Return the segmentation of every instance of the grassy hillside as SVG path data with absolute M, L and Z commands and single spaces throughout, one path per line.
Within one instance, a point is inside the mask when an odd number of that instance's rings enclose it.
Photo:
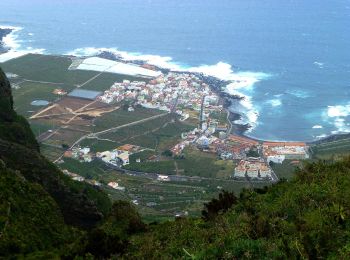
M 316 142 L 313 146 L 312 144 L 311 149 L 313 156 L 313 158 L 318 159 L 327 160 L 332 159 L 338 159 L 350 154 L 350 135 L 348 134 L 343 134 L 345 135 L 341 135 L 331 136 L 323 140 Z
M 35 139 L 34 135 L 30 129 L 28 122 L 22 117 L 18 115 L 13 109 L 13 100 L 10 83 L 3 72 L 0 67 L 0 139 L 2 139 L 21 144 L 36 150 L 39 150 L 39 146 Z
M 290 179 L 266 188 L 253 190 L 247 189 L 237 195 L 227 192 L 203 206 L 203 218 L 183 218 L 158 224 L 144 225 L 134 207 L 127 202 L 117 201 L 112 205 L 107 195 L 100 190 L 84 183 L 75 182 L 62 174 L 55 165 L 51 163 L 39 153 L 38 146 L 26 120 L 14 112 L 10 84 L 0 69 L 0 259 L 15 259 L 19 258 L 34 259 L 106 259 L 110 258 L 141 259 L 336 259 L 350 259 L 350 158 L 332 163 L 320 162 L 307 164 Z M 204 161 L 196 159 L 196 154 L 188 154 L 188 161 L 176 162 L 191 176 L 191 160 L 197 171 L 195 175 L 206 176 L 217 168 L 208 164 L 210 157 Z M 186 194 L 185 185 L 170 183 L 164 187 L 172 198 L 174 203 L 187 203 L 193 194 Z M 316 144 L 313 155 L 329 150 L 342 151 L 347 143 L 343 140 Z M 135 190 L 142 187 L 145 201 L 157 199 L 148 194 L 150 189 L 158 189 L 155 183 L 143 185 L 141 179 L 131 179 L 125 180 L 135 182 Z M 222 187 L 228 189 L 235 184 L 223 180 Z M 56 68 L 48 68 L 53 80 L 57 76 L 51 72 Z M 178 189 L 181 189 L 182 198 L 186 201 L 179 201 Z M 162 135 L 170 135 L 171 131 L 162 129 Z M 29 56 L 28 67 L 32 59 L 41 57 Z M 194 189 L 200 194 L 204 187 Z M 225 175 L 223 165 L 214 165 L 222 168 L 222 174 Z M 188 186 L 189 191 L 194 190 L 193 186 Z M 117 133 L 113 133 L 115 138 L 120 138 Z M 201 201 L 202 197 L 198 196 L 196 200 Z M 135 128 L 135 133 L 142 130 Z M 160 195 L 157 202 L 161 203 Z
M 280 183 L 271 187 L 256 191 L 246 190 L 240 194 L 233 206 L 226 214 L 220 214 L 212 220 L 206 221 L 202 219 L 182 219 L 153 226 L 150 231 L 142 235 L 134 236 L 127 254 L 127 258 L 151 259 L 173 259 L 181 258 L 204 259 L 315 259 L 320 258 L 343 259 L 349 259 L 350 255 L 350 192 L 348 188 L 350 184 L 350 158 L 344 161 L 331 164 L 317 163 L 307 165 L 303 170 L 299 170 L 292 181 Z M 219 204 L 219 200 L 214 203 Z
M 9 255 L 30 253 L 34 251 L 49 250 L 53 250 L 55 247 L 67 242 L 71 237 L 69 229 L 64 223 L 63 217 L 57 204 L 40 185 L 28 182 L 20 172 L 16 172 L 5 167 L 4 161 L 0 161 L 0 258 Z

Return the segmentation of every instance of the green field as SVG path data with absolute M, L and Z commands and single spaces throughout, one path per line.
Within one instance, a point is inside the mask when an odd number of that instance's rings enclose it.
M 36 111 L 43 107 L 29 105 L 32 101 L 40 99 L 52 102 L 59 99 L 60 97 L 52 93 L 54 89 L 58 88 L 63 89 L 68 92 L 85 83 L 97 75 L 100 75 L 82 87 L 91 90 L 103 91 L 109 89 L 114 82 L 121 82 L 126 79 L 129 80 L 141 80 L 140 78 L 122 75 L 107 73 L 102 73 L 90 71 L 68 70 L 71 63 L 71 58 L 64 56 L 54 56 L 34 54 L 28 54 L 28 55 L 2 63 L 1 66 L 5 72 L 17 74 L 20 78 L 15 78 L 12 83 L 14 87 L 13 93 L 15 104 L 15 108 L 18 113 L 28 118 Z
M 287 180 L 291 179 L 294 175 L 294 173 L 298 166 L 298 165 L 291 164 L 292 160 L 284 160 L 282 164 L 273 164 L 272 167 L 273 170 L 280 180 L 281 179 L 287 179 Z
M 185 132 L 193 129 L 193 126 L 177 121 L 173 115 L 169 114 L 163 117 L 154 119 L 137 125 L 130 126 L 117 130 L 114 132 L 104 134 L 99 136 L 99 140 L 95 139 L 87 139 L 82 142 L 81 145 L 91 147 L 93 151 L 103 151 L 113 149 L 118 146 L 125 144 L 132 144 L 151 149 L 161 152 L 170 148 L 180 141 L 182 132 Z M 156 111 L 141 109 L 136 113 L 132 112 L 116 111 L 106 115 L 103 121 L 99 118 L 95 128 L 100 130 L 126 124 L 132 122 L 145 118 L 153 116 Z
M 177 159 L 176 161 L 178 165 L 179 170 L 184 170 L 181 174 L 189 176 L 196 176 L 214 178 L 230 178 L 234 171 L 235 166 L 233 161 L 227 161 L 219 160 L 216 155 L 199 151 L 195 149 L 185 149 L 184 154 L 184 159 Z
M 18 113 L 28 118 L 35 112 L 43 108 L 42 106 L 34 106 L 30 103 L 35 100 L 45 100 L 49 102 L 52 102 L 59 98 L 51 92 L 58 86 L 54 85 L 45 83 L 23 82 L 18 89 L 13 90 L 15 109 Z
M 327 160 L 332 159 L 339 159 L 342 157 L 350 155 L 350 138 L 344 138 L 346 139 L 342 139 L 323 143 L 312 146 L 311 147 L 312 157 L 315 159 Z
M 164 113 L 164 112 L 158 110 L 152 109 L 148 109 L 140 107 L 136 107 L 134 112 L 130 112 L 126 109 L 122 109 L 124 108 L 122 106 L 121 108 L 110 113 L 105 114 L 100 117 L 96 118 L 94 122 L 94 132 L 97 132 L 114 127 L 123 125 L 143 119 L 156 115 Z
M 251 184 L 247 183 L 239 183 L 232 181 L 216 179 L 181 182 L 161 182 L 147 178 L 143 176 L 133 176 L 121 173 L 117 171 L 109 169 L 99 161 L 95 161 L 91 163 L 81 163 L 75 160 L 64 158 L 65 163 L 58 165 L 63 169 L 67 169 L 87 178 L 96 180 L 104 184 L 103 188 L 109 195 L 112 200 L 117 200 L 121 199 L 129 201 L 137 200 L 139 204 L 137 208 L 147 222 L 166 220 L 174 217 L 175 212 L 187 211 L 190 216 L 199 216 L 205 202 L 216 196 L 222 189 L 239 193 L 242 188 L 252 188 Z M 112 181 L 117 182 L 122 186 L 126 188 L 125 192 L 112 189 L 105 185 Z M 253 187 L 263 187 L 265 183 L 260 183 Z M 146 206 L 149 203 L 154 203 L 156 204 Z
M 67 70 L 71 64 L 71 59 L 66 56 L 57 56 L 33 54 L 28 54 L 28 55 L 15 59 L 9 61 L 1 64 L 2 67 L 5 72 L 10 72 L 18 75 L 24 79 L 36 81 L 42 81 L 56 83 L 61 83 L 60 87 L 64 89 L 71 89 L 86 82 L 90 79 L 99 74 L 100 72 L 75 70 Z M 111 86 L 115 82 L 121 82 L 125 79 L 130 80 L 140 80 L 140 78 L 122 75 L 107 73 L 102 73 L 101 75 L 84 86 L 84 88 L 95 90 L 105 90 Z
M 52 145 L 41 144 L 40 147 L 41 153 L 47 158 L 51 161 L 53 161 L 60 157 L 64 151 L 60 146 L 50 146 Z
M 172 159 L 168 159 L 164 161 L 151 162 L 132 163 L 125 168 L 130 170 L 159 173 L 171 175 L 174 174 L 178 174 L 188 176 L 197 176 L 207 178 L 215 178 L 230 179 L 233 173 L 235 165 L 234 165 L 233 161 L 225 161 L 218 159 L 216 155 L 199 151 L 195 149 L 185 149 L 183 158 Z

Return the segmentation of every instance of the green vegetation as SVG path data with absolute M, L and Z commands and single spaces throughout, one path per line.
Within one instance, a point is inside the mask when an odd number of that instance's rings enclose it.
M 201 152 L 201 151 L 193 149 L 184 149 L 184 158 L 176 160 L 179 170 L 183 170 L 182 174 L 189 176 L 196 176 L 214 178 L 230 178 L 234 171 L 234 163 L 231 161 L 226 161 L 220 160 L 214 155 L 210 153 Z
M 339 259 L 348 259 L 350 255 L 349 247 L 350 239 L 349 233 L 350 213 L 350 192 L 348 188 L 350 184 L 350 158 L 344 161 L 332 164 L 316 163 L 306 165 L 304 169 L 298 171 L 295 178 L 289 182 L 283 182 L 264 189 L 243 191 L 234 205 L 228 212 L 220 214 L 213 220 L 207 222 L 199 219 L 182 219 L 153 226 L 149 232 L 132 237 L 131 244 L 127 254 L 127 258 L 156 259 L 173 259 L 190 257 L 194 259 L 312 259 L 322 258 Z
M 96 132 L 102 131 L 111 128 L 123 125 L 144 119 L 158 114 L 161 114 L 161 111 L 153 109 L 148 109 L 140 107 L 136 107 L 134 112 L 130 112 L 122 107 L 121 108 L 117 110 L 110 113 L 105 114 L 100 117 L 96 118 L 94 122 L 94 127 L 93 131 Z
M 88 163 L 81 163 L 77 160 L 69 158 L 64 158 L 64 163 L 60 164 L 60 169 L 65 169 L 73 173 L 79 174 L 80 175 L 88 179 L 93 179 L 104 174 L 105 173 L 104 169 L 106 169 L 106 168 L 105 164 L 99 161 L 95 161 Z
M 337 259 L 350 259 L 350 158 L 328 163 L 346 153 L 347 139 L 336 140 L 326 143 L 320 143 L 313 147 L 314 158 L 327 158 L 328 161 L 307 163 L 291 178 L 290 173 L 295 165 L 288 161 L 281 165 L 272 165 L 279 177 L 290 179 L 268 187 L 263 187 L 264 183 L 255 184 L 236 182 L 228 178 L 234 166 L 231 162 L 221 161 L 215 156 L 191 149 L 185 150 L 183 158 L 160 157 L 160 162 L 147 162 L 149 155 L 161 155 L 174 141 L 178 141 L 180 132 L 190 126 L 184 124 L 175 130 L 174 118 L 167 117 L 140 126 L 130 127 L 130 133 L 119 131 L 105 135 L 117 144 L 131 143 L 138 138 L 154 138 L 155 145 L 143 141 L 146 147 L 153 147 L 155 151 L 144 151 L 138 155 L 142 162 L 129 165 L 144 171 L 155 169 L 166 172 L 202 176 L 185 182 L 161 182 L 142 175 L 133 176 L 107 169 L 98 161 L 86 164 L 66 158 L 61 167 L 105 183 L 116 181 L 126 188 L 125 193 L 102 186 L 116 203 L 112 204 L 106 193 L 83 182 L 74 182 L 39 153 L 38 145 L 26 120 L 14 112 L 10 84 L 0 70 L 0 259 L 101 259 L 115 258 L 134 259 Z M 46 63 L 39 55 L 25 56 L 28 68 L 27 73 L 47 74 L 54 79 L 54 67 L 42 68 L 41 73 L 30 67 L 31 60 L 38 58 L 40 62 Z M 126 201 L 136 200 L 137 210 L 150 222 L 161 219 L 165 222 L 145 225 L 136 209 Z M 48 154 L 62 151 L 62 147 L 45 145 L 41 148 Z M 178 213 L 190 216 L 171 221 L 164 221 Z M 217 199 L 209 200 L 221 190 L 225 190 Z M 21 70 L 21 66 L 15 67 L 14 61 L 9 63 L 14 69 Z M 60 57 L 56 57 L 60 63 L 64 64 Z
M 140 162 L 144 162 L 150 158 L 150 157 L 155 155 L 155 152 L 151 150 L 144 150 L 144 151 L 137 153 L 131 155 L 129 159 L 130 163 L 136 163 L 136 160 L 139 159 L 140 159 Z
M 126 169 L 130 170 L 143 172 L 152 173 L 166 174 L 171 175 L 176 173 L 175 170 L 174 161 L 170 160 L 166 160 L 164 161 L 151 162 L 137 163 L 131 164 L 124 167 Z
M 324 142 L 311 146 L 312 155 L 314 159 L 323 159 L 321 160 L 337 159 L 341 158 L 345 155 L 349 155 L 350 153 L 350 139 L 347 135 L 343 137 L 339 135 L 339 138 L 333 138 L 336 140 L 331 140 Z
M 25 82 L 20 85 L 20 88 L 13 91 L 14 98 L 15 110 L 20 114 L 28 118 L 36 111 L 37 111 L 43 108 L 40 106 L 34 106 L 30 103 L 35 100 L 45 100 L 49 102 L 55 101 L 59 97 L 52 93 L 57 86 L 51 84 L 43 83 Z
M 71 64 L 71 59 L 66 56 L 57 56 L 33 54 L 30 54 L 20 58 L 11 60 L 2 64 L 4 71 L 16 74 L 25 79 L 35 81 L 41 81 L 53 83 L 62 83 L 54 86 L 68 90 L 71 89 L 77 85 L 81 85 L 100 73 L 91 71 L 69 70 L 68 69 Z M 120 82 L 125 79 L 134 80 L 138 80 L 139 78 L 107 73 L 102 73 L 101 75 L 84 86 L 84 88 L 95 90 L 106 90 L 116 81 Z
M 302 163 L 294 163 L 294 161 L 292 160 L 284 160 L 282 164 L 272 163 L 270 163 L 271 167 L 279 179 L 286 179 L 288 180 L 293 178 L 295 172 L 300 165 Z
M 62 215 L 56 203 L 44 190 L 40 185 L 27 182 L 24 177 L 20 173 L 6 168 L 4 162 L 0 160 L 0 258 L 14 253 L 19 254 L 26 254 L 35 251 L 54 249 L 56 245 L 61 245 L 71 238 L 68 227 L 64 223 Z
M 177 174 L 189 176 L 197 176 L 207 178 L 220 178 L 227 179 L 231 177 L 234 171 L 235 164 L 231 161 L 224 161 L 219 159 L 214 155 L 210 153 L 206 153 L 195 149 L 190 148 L 186 148 L 181 156 L 171 159 L 166 156 L 164 160 L 157 161 L 153 162 L 147 162 L 135 163 L 131 160 L 131 164 L 124 168 L 131 170 L 146 172 L 167 174 L 171 175 L 173 174 Z
M 181 133 L 191 130 L 193 126 L 177 121 L 172 114 L 167 114 L 167 115 L 138 124 L 119 129 L 114 132 L 107 133 L 99 136 L 99 139 L 87 139 L 81 142 L 81 146 L 87 146 L 91 147 L 93 151 L 102 151 L 114 149 L 119 146 L 126 144 L 132 144 L 151 149 L 161 152 L 170 148 L 179 142 L 181 138 Z M 104 117 L 99 118 L 95 124 L 100 130 L 122 125 L 149 117 L 151 117 L 154 112 L 153 110 L 139 109 L 136 113 L 132 112 L 116 111 L 108 114 Z
M 13 99 L 10 84 L 0 67 L 0 139 L 4 139 L 27 146 L 36 150 L 39 150 L 39 146 L 33 134 L 27 121 L 22 117 L 18 115 L 13 109 Z
M 225 111 L 221 111 L 223 112 L 212 112 L 210 115 L 211 118 L 214 119 L 218 120 L 219 124 L 227 124 L 227 112 Z

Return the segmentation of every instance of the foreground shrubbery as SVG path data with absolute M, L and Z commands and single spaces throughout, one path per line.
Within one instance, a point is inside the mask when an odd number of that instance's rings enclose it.
M 313 259 L 320 258 L 349 259 L 350 252 L 350 158 L 341 162 L 337 162 L 332 164 L 316 163 L 306 165 L 304 169 L 297 172 L 295 178 L 290 182 L 283 182 L 268 188 L 254 191 L 246 190 L 241 193 L 238 200 L 228 212 L 223 214 L 216 214 L 215 218 L 209 221 L 198 219 L 180 219 L 174 222 L 169 222 L 153 227 L 151 232 L 133 237 L 127 256 L 131 258 L 164 259 L 191 257 L 197 259 L 215 259 L 219 258 L 230 259 L 234 258 L 261 259 L 281 258 L 286 259 L 309 258 Z M 212 201 L 214 209 L 215 202 L 222 206 L 223 200 Z M 220 195 L 222 199 L 229 196 Z

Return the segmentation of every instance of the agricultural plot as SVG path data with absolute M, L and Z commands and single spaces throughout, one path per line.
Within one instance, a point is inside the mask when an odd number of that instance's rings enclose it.
M 350 138 L 346 138 L 346 139 L 337 140 L 323 143 L 315 145 L 311 147 L 312 155 L 314 159 L 320 159 L 324 160 L 341 158 L 350 154 Z
M 161 118 L 154 119 L 144 123 L 119 129 L 114 132 L 105 134 L 93 139 L 86 139 L 81 142 L 81 145 L 90 147 L 95 152 L 99 152 L 113 149 L 127 143 L 136 145 L 156 151 L 156 153 L 160 153 L 178 143 L 181 138 L 181 133 L 186 132 L 193 129 L 193 126 L 180 122 L 173 121 L 173 116 L 169 114 Z M 112 116 L 113 118 L 119 111 L 115 111 Z M 152 116 L 149 113 L 147 117 Z M 96 121 L 101 119 L 99 117 Z M 153 111 L 149 112 L 153 114 Z M 109 114 L 105 115 L 109 117 Z M 108 124 L 111 124 L 110 120 Z M 117 124 L 112 126 L 118 126 Z
M 278 177 L 280 179 L 287 179 L 287 180 L 291 179 L 294 175 L 295 171 L 301 164 L 294 164 L 292 160 L 286 160 L 281 164 L 272 164 L 272 168 L 275 173 Z
M 196 176 L 206 178 L 215 178 L 230 179 L 233 174 L 235 166 L 233 161 L 225 161 L 218 159 L 216 155 L 211 154 L 199 151 L 199 150 L 189 148 L 184 150 L 184 154 L 179 158 L 169 158 L 166 160 L 162 160 L 154 162 L 150 162 L 132 163 L 125 168 L 132 170 L 138 171 L 159 173 L 171 175 L 175 174 L 179 175 L 192 176 Z
M 28 118 L 34 113 L 43 108 L 39 106 L 30 105 L 34 100 L 45 100 L 51 103 L 58 99 L 58 96 L 52 93 L 57 86 L 50 84 L 44 83 L 24 82 L 20 84 L 18 89 L 13 89 L 14 103 L 14 107 L 17 112 L 22 115 Z
M 184 159 L 178 159 L 176 160 L 178 168 L 182 175 L 192 176 L 196 176 L 214 178 L 230 178 L 234 171 L 235 166 L 233 161 L 227 161 L 219 160 L 216 155 L 203 152 L 193 149 L 186 149 L 184 152 Z
M 61 88 L 66 90 L 86 83 L 83 88 L 95 90 L 99 90 L 99 91 L 108 89 L 114 82 L 121 82 L 126 79 L 129 80 L 143 80 L 139 78 L 130 76 L 107 73 L 101 73 L 92 71 L 68 70 L 72 62 L 71 58 L 67 56 L 57 56 L 34 54 L 29 54 L 20 58 L 11 60 L 2 64 L 2 68 L 7 72 L 13 73 L 20 76 L 21 78 L 34 81 L 40 81 L 63 84 Z M 90 81 L 89 80 L 98 75 L 100 76 Z
M 187 211 L 190 216 L 198 216 L 203 208 L 203 204 L 208 201 L 219 193 L 221 189 L 232 191 L 238 193 L 244 188 L 261 187 L 268 184 L 261 183 L 257 184 L 241 183 L 226 180 L 214 179 L 197 179 L 196 181 L 174 182 L 162 182 L 141 176 L 135 176 L 124 174 L 107 168 L 97 160 L 91 163 L 81 163 L 71 159 L 65 158 L 64 163 L 59 166 L 63 169 L 67 169 L 87 178 L 96 180 L 103 184 L 102 188 L 109 194 L 112 200 L 116 200 L 120 199 L 137 202 L 137 206 L 144 219 L 151 221 L 173 218 L 176 213 Z M 125 191 L 117 191 L 105 185 L 112 181 L 117 183 L 121 186 L 126 188 Z
M 148 109 L 140 107 L 136 107 L 134 111 L 130 112 L 122 106 L 121 108 L 117 110 L 107 114 L 105 114 L 100 117 L 95 119 L 94 122 L 94 132 L 98 132 L 107 129 L 123 125 L 143 119 L 156 115 L 164 113 L 164 112 L 158 110 L 152 109 Z

